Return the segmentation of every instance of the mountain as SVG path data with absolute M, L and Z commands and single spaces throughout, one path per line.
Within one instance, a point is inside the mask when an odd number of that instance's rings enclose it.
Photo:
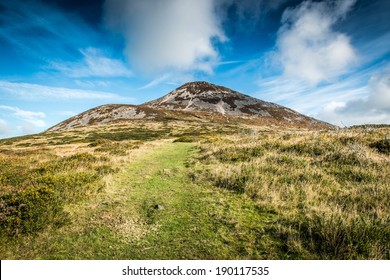
M 175 90 L 160 98 L 143 104 L 155 108 L 163 108 L 171 110 L 196 111 L 213 111 L 224 115 L 247 116 L 254 116 L 269 117 L 273 116 L 270 112 L 284 107 L 275 104 L 266 102 L 243 94 L 225 87 L 219 86 L 205 82 L 191 82 L 183 85 Z M 286 113 L 290 114 L 292 111 L 286 108 Z
M 71 118 L 52 127 L 47 131 L 59 131 L 97 124 L 103 124 L 133 120 L 169 120 L 173 119 L 180 120 L 197 120 L 227 123 L 242 123 L 258 125 L 271 125 L 287 127 L 296 127 L 314 129 L 332 128 L 333 126 L 324 122 L 308 117 L 290 109 L 276 104 L 257 99 L 225 87 L 205 82 L 192 82 L 185 84 L 160 98 L 137 106 L 133 105 L 105 105 L 94 108 Z
M 169 110 L 179 110 L 192 112 L 199 111 L 204 111 L 218 113 L 227 116 L 235 116 L 243 118 L 266 118 L 294 124 L 298 124 L 304 122 L 309 122 L 318 123 L 320 122 L 285 107 L 258 99 L 252 97 L 222 86 L 218 86 L 207 82 L 191 82 L 183 85 L 175 90 L 160 98 L 143 104 L 144 106 L 148 106 L 154 108 L 163 108 Z

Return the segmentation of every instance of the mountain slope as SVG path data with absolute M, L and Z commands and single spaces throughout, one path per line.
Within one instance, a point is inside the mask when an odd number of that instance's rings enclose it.
M 48 129 L 48 131 L 60 131 L 72 129 L 78 127 L 89 126 L 89 125 L 109 123 L 116 121 L 140 119 L 149 118 L 153 118 L 153 112 L 149 112 L 152 110 L 143 110 L 142 107 L 131 105 L 116 105 L 110 104 L 108 105 L 103 105 L 89 110 L 68 119 Z

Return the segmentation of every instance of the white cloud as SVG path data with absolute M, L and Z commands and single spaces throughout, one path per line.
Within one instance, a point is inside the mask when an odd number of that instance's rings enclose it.
M 282 19 L 282 25 L 278 32 L 277 43 L 276 60 L 282 65 L 285 75 L 289 77 L 295 77 L 309 82 L 314 85 L 324 81 L 328 82 L 347 72 L 352 64 L 357 63 L 357 54 L 351 44 L 348 36 L 333 30 L 334 25 L 344 17 L 357 0 L 348 0 L 340 1 L 327 1 L 319 2 L 305 1 L 295 8 L 285 10 Z
M 26 111 L 19 108 L 10 106 L 0 105 L 0 110 L 7 110 L 12 111 L 14 116 L 24 121 L 37 127 L 44 127 L 47 125 L 46 124 L 43 119 L 47 116 L 42 112 L 38 112 Z
M 167 69 L 185 71 L 196 70 L 211 73 L 214 64 L 218 59 L 218 51 L 214 45 L 214 41 L 222 41 L 227 40 L 221 28 L 221 19 L 215 14 L 215 0 L 130 0 L 126 1 L 116 0 L 107 0 L 105 5 L 106 21 L 111 28 L 121 30 L 127 41 L 126 53 L 130 60 L 138 69 L 148 72 L 154 72 Z
M 383 73 L 377 74 L 372 76 L 368 84 L 366 97 L 362 98 L 355 98 L 342 102 L 331 102 L 327 104 L 319 115 L 319 117 L 333 123 L 347 125 L 377 123 L 381 124 L 383 123 L 390 124 L 390 70 L 388 67 Z
M 16 83 L 4 81 L 0 81 L 0 92 L 14 94 L 19 96 L 25 99 L 49 98 L 62 99 L 123 99 L 118 95 L 113 93 L 96 91 L 76 89 L 65 88 L 57 87 L 52 87 L 34 84 L 28 83 Z
M 128 77 L 132 75 L 132 72 L 128 68 L 121 60 L 109 58 L 104 55 L 100 50 L 93 48 L 89 48 L 81 51 L 84 57 L 84 61 L 77 63 L 59 63 L 57 62 L 51 63 L 50 67 L 65 74 L 67 76 L 80 78 L 81 77 Z

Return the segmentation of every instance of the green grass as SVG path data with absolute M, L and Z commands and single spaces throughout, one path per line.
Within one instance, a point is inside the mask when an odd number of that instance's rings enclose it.
M 150 141 L 164 136 L 170 132 L 169 129 L 153 130 L 145 128 L 139 127 L 141 128 L 134 128 L 128 131 L 121 130 L 117 131 L 113 130 L 109 132 L 92 132 L 87 138 L 86 136 L 86 141 L 93 141 L 97 139 L 103 139 L 116 141 L 133 140 Z
M 225 258 L 229 259 L 244 258 L 256 258 L 267 255 L 264 247 L 262 251 L 257 247 L 255 234 L 262 231 L 262 225 L 272 219 L 268 214 L 259 213 L 253 203 L 245 198 L 223 191 L 204 186 L 193 184 L 189 179 L 188 170 L 185 166 L 186 161 L 193 152 L 192 145 L 181 143 L 171 144 L 153 153 L 152 158 L 146 157 L 132 168 L 125 180 L 133 182 L 134 186 L 128 198 L 136 209 L 135 213 L 139 213 L 144 222 L 150 229 L 150 233 L 129 249 L 130 254 L 125 258 L 158 259 L 214 259 Z M 155 205 L 162 205 L 164 210 L 155 210 Z M 148 170 L 146 177 L 144 170 Z M 145 242 L 148 246 L 145 251 Z

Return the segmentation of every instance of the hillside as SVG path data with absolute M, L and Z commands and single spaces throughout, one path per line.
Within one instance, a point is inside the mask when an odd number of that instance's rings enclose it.
M 388 127 L 364 127 L 326 131 L 312 131 L 292 128 L 288 129 L 187 120 L 158 121 L 143 118 L 136 121 L 86 126 L 59 132 L 50 132 L 0 141 L 0 259 L 389 259 L 390 245 L 389 215 L 390 131 Z
M 143 119 L 160 121 L 163 120 L 201 120 L 206 122 L 227 123 L 236 123 L 273 126 L 282 127 L 294 127 L 308 129 L 329 129 L 334 127 L 324 122 L 308 117 L 285 107 L 272 103 L 263 101 L 224 87 L 215 85 L 205 82 L 191 82 L 183 85 L 175 90 L 160 98 L 143 104 L 138 106 L 132 105 L 105 105 L 94 108 L 62 122 L 48 129 L 49 132 L 67 130 L 86 126 L 131 121 Z

